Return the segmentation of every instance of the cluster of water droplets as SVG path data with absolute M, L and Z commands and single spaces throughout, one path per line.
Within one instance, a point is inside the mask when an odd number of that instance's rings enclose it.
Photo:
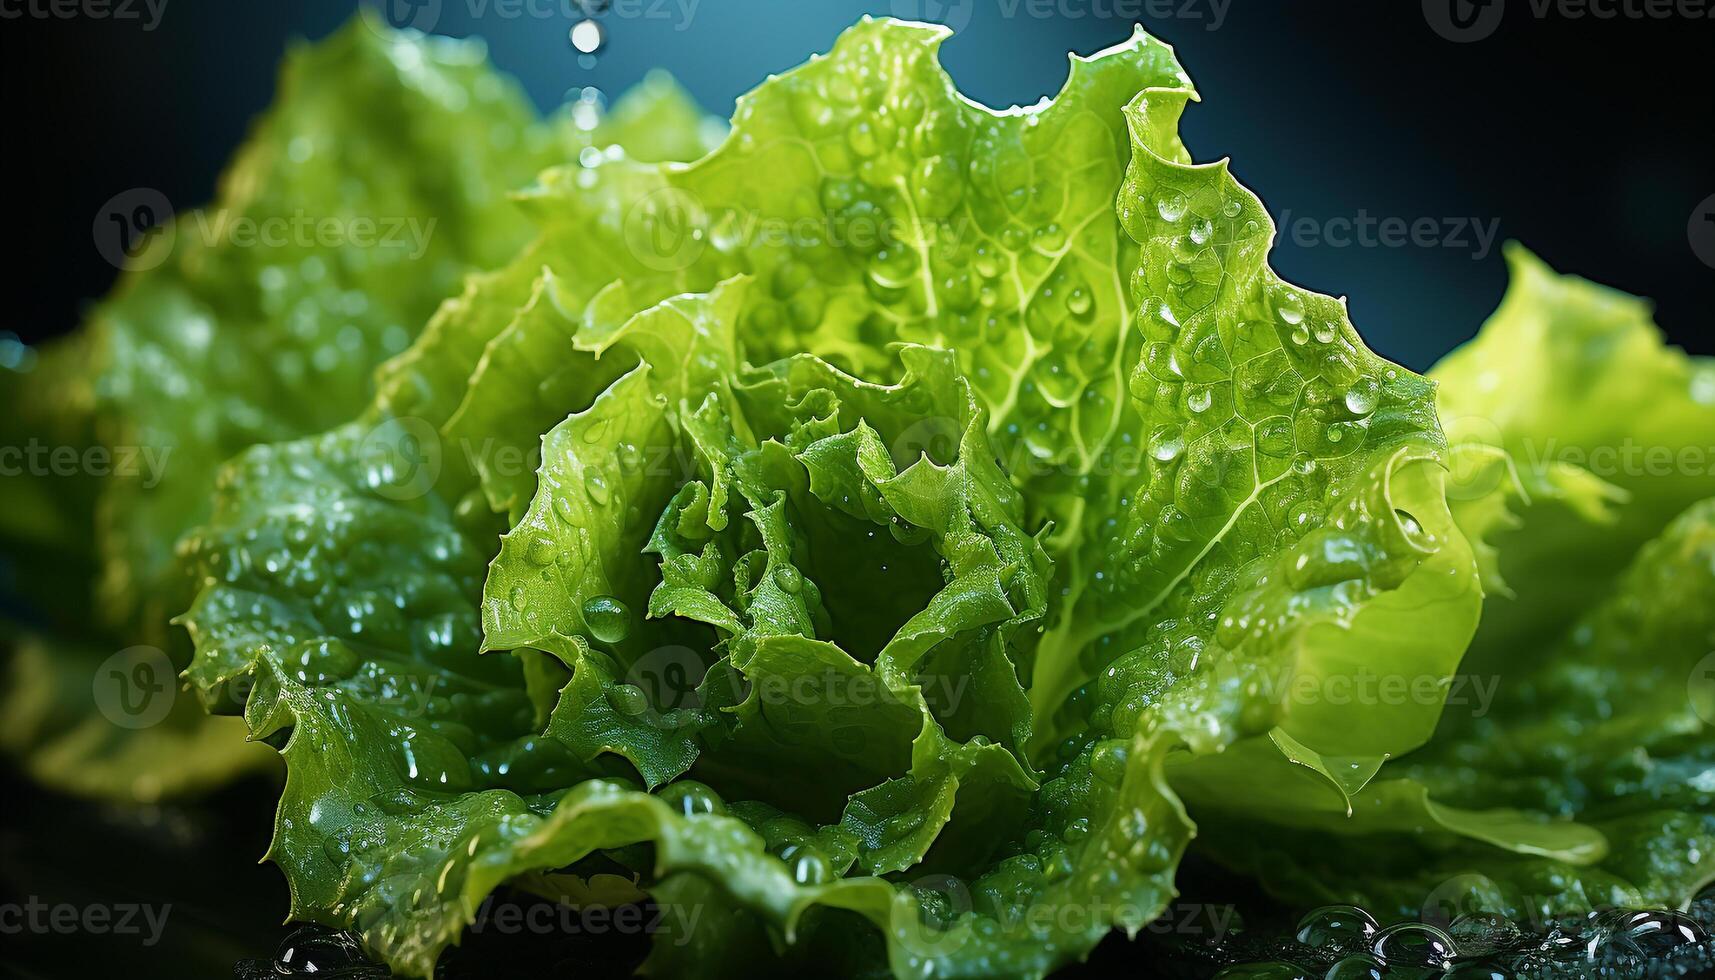
M 1414 920 L 1383 926 L 1363 908 L 1335 904 L 1308 911 L 1291 930 L 1275 932 L 1246 928 L 1242 919 L 1214 938 L 1151 932 L 1139 939 L 1151 947 L 1141 953 L 1162 976 L 1213 976 L 1223 980 L 1642 980 L 1707 976 L 1715 966 L 1715 948 L 1708 929 L 1715 906 L 1715 895 L 1693 902 L 1691 912 L 1609 909 L 1532 925 L 1492 912 L 1472 912 L 1456 916 L 1442 926 Z M 925 879 L 915 888 L 927 919 L 952 919 L 971 899 L 1004 904 L 1010 889 L 1028 881 L 1063 877 L 1071 871 L 1063 856 L 1067 841 L 1078 842 L 1089 836 L 1088 822 L 1072 819 L 1057 833 L 1040 828 L 1030 831 L 1027 850 L 1007 860 L 987 879 L 968 883 L 938 875 Z M 239 962 L 235 974 L 243 980 L 285 977 L 381 978 L 386 970 L 368 961 L 354 936 L 308 925 L 287 935 L 271 959 Z M 830 843 L 838 853 L 842 841 L 821 841 L 811 826 L 789 815 L 760 811 L 745 814 L 765 840 L 768 851 L 786 860 L 799 884 L 811 885 L 830 880 L 843 857 L 823 853 Z M 717 792 L 699 782 L 683 780 L 664 788 L 658 796 L 677 814 L 688 817 L 729 812 Z M 1115 777 L 1125 769 L 1125 745 L 1115 742 L 1097 746 L 1093 770 L 1099 778 Z M 461 952 L 455 947 L 443 957 L 443 971 L 461 970 Z
M 1229 941 L 1221 959 L 1231 964 L 1216 975 L 1223 980 L 1509 980 L 1516 978 L 1624 978 L 1701 976 L 1715 964 L 1705 921 L 1677 911 L 1610 909 L 1551 921 L 1534 929 L 1497 913 L 1475 912 L 1458 915 L 1443 927 L 1423 921 L 1407 921 L 1383 927 L 1365 909 L 1336 904 L 1313 910 L 1303 917 L 1290 937 L 1240 937 Z

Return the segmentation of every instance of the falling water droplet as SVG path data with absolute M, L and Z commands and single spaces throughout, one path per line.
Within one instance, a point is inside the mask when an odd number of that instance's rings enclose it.
M 596 56 L 606 44 L 606 30 L 597 20 L 585 19 L 574 24 L 569 33 L 569 38 L 573 47 L 579 54 L 580 67 L 589 68 L 594 66 Z

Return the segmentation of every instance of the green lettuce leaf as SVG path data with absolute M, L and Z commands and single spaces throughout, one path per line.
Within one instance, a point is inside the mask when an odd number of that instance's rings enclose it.
M 354 22 L 326 40 L 289 52 L 277 99 L 224 175 L 216 202 L 162 229 L 84 330 L 39 352 L 6 380 L 6 444 L 23 447 L 33 443 L 143 462 L 111 477 L 0 477 L 8 552 L 19 589 L 6 605 L 28 660 L 4 693 L 10 723 L 0 741 L 46 782 L 73 791 L 121 797 L 210 786 L 268 756 L 206 731 L 199 710 L 186 703 L 146 731 L 115 728 L 91 711 L 87 692 L 104 652 L 143 643 L 163 648 L 182 666 L 189 653 L 166 623 L 195 592 L 173 549 L 180 534 L 205 519 L 217 465 L 244 446 L 316 432 L 352 418 L 371 400 L 375 365 L 406 348 L 443 298 L 454 294 L 467 271 L 507 261 L 528 240 L 533 224 L 510 196 L 544 166 L 629 138 L 648 159 L 696 156 L 714 135 L 683 93 L 662 75 L 616 104 L 613 126 L 583 102 L 550 122 L 537 121 L 517 87 L 488 68 L 482 44 L 383 32 Z M 34 708 L 56 691 L 56 711 Z M 180 742 L 211 748 L 174 752 Z
M 652 892 L 714 902 L 738 944 L 910 975 L 1039 975 L 1081 956 L 1115 926 L 1136 931 L 1164 908 L 1193 828 L 1173 787 L 1212 754 L 1255 750 L 1271 773 L 1309 765 L 1349 796 L 1386 760 L 1427 740 L 1478 613 L 1479 564 L 1444 499 L 1431 385 L 1365 350 L 1339 301 L 1284 284 L 1265 265 L 1273 225 L 1224 164 L 1192 165 L 1176 131 L 1192 91 L 1168 48 L 1144 35 L 1074 65 L 1061 96 L 1034 109 L 993 112 L 960 97 L 935 59 L 943 30 L 867 18 L 821 57 L 744 97 L 726 142 L 695 164 L 650 166 L 609 153 L 546 173 L 525 198 L 541 236 L 507 267 L 472 281 L 382 373 L 372 409 L 326 435 L 250 450 L 223 474 L 212 519 L 183 545 L 203 587 L 185 620 L 198 649 L 187 678 L 212 706 L 242 704 L 252 735 L 283 748 L 288 772 L 271 855 L 292 882 L 294 915 L 354 929 L 394 968 L 425 976 L 491 888 L 508 877 L 575 865 L 598 853 L 633 869 Z M 1342 706 L 1291 692 L 1342 687 L 1376 673 L 1427 685 L 1417 698 Z M 1210 773 L 1217 803 L 1249 792 Z
M 1238 824 L 1211 827 L 1212 853 L 1252 870 L 1281 894 L 1305 901 L 1360 901 L 1385 914 L 1441 919 L 1463 911 L 1494 911 L 1530 919 L 1607 907 L 1680 907 L 1714 876 L 1709 727 L 1715 719 L 1707 662 L 1715 643 L 1715 537 L 1715 474 L 1705 460 L 1715 441 L 1715 379 L 1710 363 L 1664 346 L 1644 303 L 1577 278 L 1557 276 L 1519 247 L 1511 246 L 1514 283 L 1501 307 L 1476 339 L 1433 371 L 1457 445 L 1449 491 L 1458 525 L 1479 549 L 1491 600 L 1435 737 L 1424 748 L 1384 767 L 1354 813 L 1342 813 L 1329 801 L 1280 813 L 1296 831 L 1263 849 Z
M 1452 353 L 1431 373 L 1441 383 L 1440 408 L 1454 442 L 1499 447 L 1509 455 L 1528 502 L 1523 528 L 1495 536 L 1503 580 L 1531 590 L 1515 602 L 1492 603 L 1472 653 L 1474 663 L 1492 663 L 1525 645 L 1545 650 L 1542 642 L 1604 597 L 1642 545 L 1691 504 L 1715 493 L 1715 361 L 1691 357 L 1664 344 L 1647 302 L 1573 276 L 1560 276 L 1515 243 L 1506 249 L 1513 280 L 1501 305 L 1472 342 Z M 1482 497 L 1495 485 L 1495 473 L 1462 474 L 1450 491 L 1455 500 Z

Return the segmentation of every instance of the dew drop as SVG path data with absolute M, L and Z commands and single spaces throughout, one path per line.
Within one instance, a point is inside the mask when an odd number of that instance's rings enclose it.
M 1375 411 L 1379 401 L 1380 385 L 1372 378 L 1365 377 L 1359 379 L 1350 386 L 1345 395 L 1345 405 L 1353 415 L 1366 416 Z
M 640 466 L 643 458 L 643 453 L 635 443 L 627 442 L 621 442 L 616 450 L 616 458 L 621 467 L 629 472 L 634 471 Z
M 1407 538 L 1414 543 L 1424 543 L 1431 537 L 1416 517 L 1405 510 L 1395 509 L 1395 516 Z
M 1152 457 L 1161 462 L 1169 462 L 1180 456 L 1184 450 L 1184 441 L 1182 432 L 1178 426 L 1162 426 L 1154 431 L 1151 435 L 1148 448 Z
M 594 639 L 609 644 L 620 642 L 628 636 L 631 626 L 631 612 L 624 602 L 611 595 L 603 595 L 590 598 L 583 604 L 582 613 L 584 621 Z
M 1088 290 L 1080 286 L 1072 290 L 1067 299 L 1067 305 L 1069 310 L 1073 315 L 1081 317 L 1088 315 L 1093 308 L 1093 298 Z
M 631 684 L 622 683 L 614 685 L 608 689 L 605 696 L 611 706 L 622 715 L 629 717 L 639 717 L 647 711 L 649 706 L 647 697 L 641 689 Z
M 546 566 L 554 561 L 555 551 L 553 543 L 544 535 L 538 535 L 531 538 L 526 549 L 526 557 L 529 562 L 538 566 Z
M 688 817 L 719 813 L 724 810 L 724 803 L 718 793 L 708 786 L 695 780 L 680 780 L 662 788 L 659 793 L 659 798 L 680 815 Z
M 794 882 L 799 885 L 810 886 L 823 884 L 833 876 L 831 864 L 816 848 L 806 844 L 789 845 L 780 856 L 789 866 Z
M 773 570 L 773 580 L 781 590 L 789 594 L 798 594 L 803 587 L 803 577 L 800 571 L 791 565 L 780 565 Z
M 1091 757 L 1090 766 L 1093 776 L 1111 785 L 1117 785 L 1123 780 L 1129 755 L 1126 741 L 1119 739 L 1111 739 L 1098 744 Z
M 599 472 L 592 468 L 585 471 L 583 478 L 584 489 L 588 497 L 598 506 L 605 506 L 611 498 L 610 490 L 605 479 Z
M 1162 192 L 1156 199 L 1157 210 L 1163 220 L 1174 223 L 1182 219 L 1188 207 L 1188 203 L 1184 194 L 1176 190 L 1169 189 Z

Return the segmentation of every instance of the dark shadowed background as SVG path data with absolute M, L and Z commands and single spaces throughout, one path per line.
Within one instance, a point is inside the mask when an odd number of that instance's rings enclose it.
M 1498 301 L 1506 280 L 1499 242 L 1516 237 L 1557 266 L 1656 299 L 1662 326 L 1674 341 L 1703 354 L 1715 349 L 1715 0 L 1296 0 L 594 0 L 606 45 L 581 56 L 569 35 L 586 13 L 576 0 L 396 0 L 399 15 L 444 34 L 486 37 L 496 64 L 519 78 L 544 110 L 589 85 L 617 93 L 654 68 L 670 69 L 712 113 L 727 115 L 740 92 L 830 46 L 837 33 L 864 12 L 948 21 L 962 29 L 944 48 L 944 62 L 967 94 L 993 107 L 1032 103 L 1060 88 L 1069 50 L 1087 54 L 1127 38 L 1135 21 L 1174 44 L 1205 99 L 1186 116 L 1187 143 L 1202 160 L 1230 155 L 1239 179 L 1261 195 L 1283 226 L 1273 263 L 1290 280 L 1351 299 L 1353 319 L 1375 350 L 1419 370 L 1472 334 Z M 355 0 L 0 0 L 0 154 L 10 252 L 0 326 L 32 341 L 68 331 L 116 277 L 92 241 L 91 226 L 102 203 L 130 188 L 156 188 L 181 209 L 210 199 L 223 164 L 271 97 L 277 59 L 292 37 L 323 37 L 353 14 Z M 217 976 L 239 957 L 269 955 L 280 938 L 286 888 L 273 868 L 257 867 L 275 794 L 267 786 L 239 785 L 194 808 L 165 807 L 143 817 L 42 799 L 0 772 L 0 891 L 70 903 L 90 894 L 174 906 L 171 935 L 158 948 L 115 937 L 47 936 L 28 955 L 0 953 L 0 974 L 79 975 L 82 963 L 126 963 L 132 976 Z M 541 976 L 586 954 L 555 950 L 527 956 L 478 936 L 462 962 Z M 116 867 L 79 844 L 97 838 L 137 852 L 137 862 Z M 1403 243 L 1382 236 L 1387 227 L 1415 229 Z M 1097 957 L 1122 962 L 1112 942 Z
M 1519 238 L 1558 266 L 1656 299 L 1663 327 L 1678 343 L 1708 353 L 1715 273 L 1692 246 L 1692 226 L 1710 234 L 1705 256 L 1715 262 L 1715 31 L 1712 0 L 1429 0 L 1281 2 L 1197 0 L 593 0 L 607 41 L 596 57 L 580 57 L 568 34 L 583 15 L 579 0 L 396 0 L 395 14 L 447 34 L 486 37 L 498 66 L 518 77 L 544 109 L 587 84 L 616 93 L 656 66 L 670 69 L 710 111 L 727 115 L 736 95 L 828 46 L 861 13 L 909 15 L 962 27 L 944 49 L 944 62 L 968 95 L 991 106 L 1032 103 L 1061 86 L 1068 50 L 1089 53 L 1126 38 L 1136 20 L 1174 44 L 1205 98 L 1186 118 L 1188 143 L 1201 159 L 1230 155 L 1240 176 L 1284 224 L 1274 262 L 1283 275 L 1324 292 L 1350 295 L 1356 325 L 1378 351 L 1420 370 L 1472 332 L 1497 301 L 1505 280 L 1497 240 Z M 355 2 L 235 3 L 225 0 L 0 0 L 7 208 L 22 252 L 8 262 L 4 327 L 32 340 L 67 330 L 115 276 L 91 241 L 91 220 L 104 201 L 129 187 L 156 187 L 180 207 L 208 200 L 225 159 L 270 97 L 277 56 L 293 36 L 323 36 L 351 15 Z M 113 3 L 114 16 L 42 16 L 42 10 Z M 1424 232 L 1403 243 L 1383 241 L 1384 221 Z

